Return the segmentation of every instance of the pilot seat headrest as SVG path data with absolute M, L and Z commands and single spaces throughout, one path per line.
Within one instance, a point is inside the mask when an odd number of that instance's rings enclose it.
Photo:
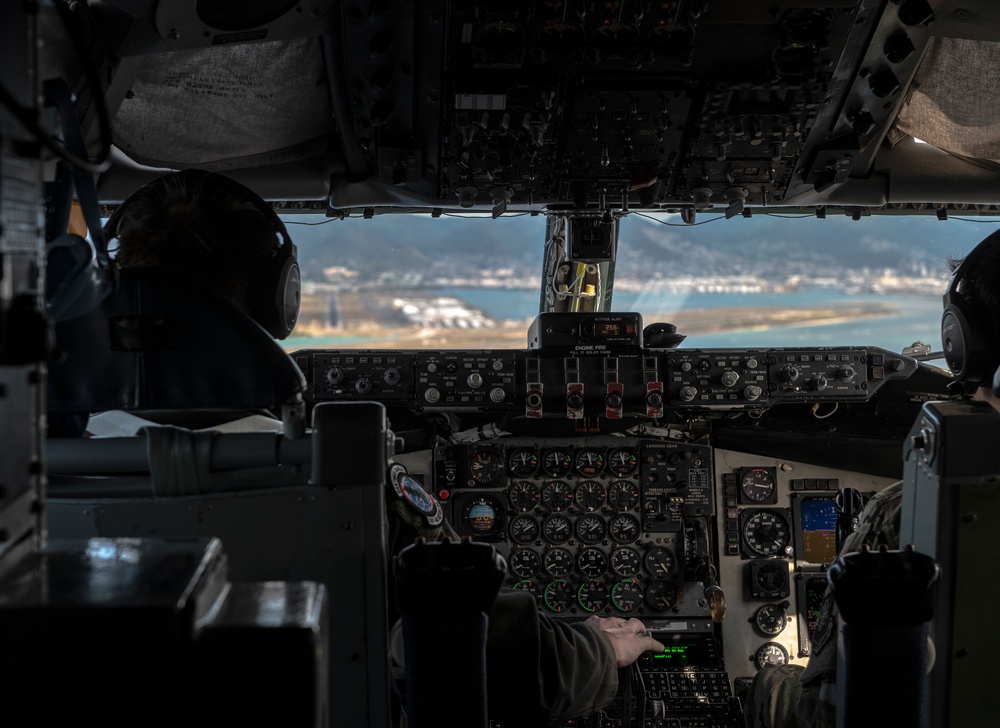
M 301 371 L 274 340 L 216 289 L 180 271 L 168 268 L 131 268 L 118 271 L 115 290 L 91 313 L 56 325 L 56 346 L 63 356 L 49 367 L 48 412 L 87 413 L 109 410 L 247 409 L 279 409 L 281 405 L 300 400 L 305 384 Z

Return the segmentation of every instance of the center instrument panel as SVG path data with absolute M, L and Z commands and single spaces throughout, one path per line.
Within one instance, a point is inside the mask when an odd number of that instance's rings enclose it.
M 826 581 L 825 569 L 836 555 L 838 524 L 893 479 L 713 447 L 711 420 L 738 412 L 756 418 L 782 403 L 866 403 L 889 380 L 908 378 L 917 368 L 915 360 L 872 347 L 843 347 L 744 350 L 644 349 L 638 322 L 626 314 L 558 318 L 559 325 L 532 326 L 528 350 L 302 350 L 292 355 L 306 376 L 309 404 L 338 400 L 379 400 L 392 412 L 451 412 L 473 423 L 525 422 L 518 434 L 471 442 L 441 440 L 430 450 L 404 454 L 405 468 L 438 499 L 458 534 L 493 544 L 508 562 L 505 586 L 533 594 L 540 610 L 558 620 L 579 621 L 592 615 L 640 618 L 667 649 L 659 655 L 644 655 L 624 678 L 616 701 L 599 713 L 572 723 L 589 728 L 634 725 L 672 728 L 741 725 L 738 691 L 766 664 L 805 664 Z M 668 430 L 661 423 L 677 412 L 688 424 Z M 597 424 L 618 421 L 622 434 L 601 434 Z
M 585 419 L 599 417 L 613 421 L 633 417 L 657 419 L 670 409 L 765 409 L 784 402 L 865 402 L 887 381 L 909 377 L 917 368 L 916 360 L 873 347 L 788 348 L 755 350 L 614 348 L 607 346 L 580 346 L 558 350 L 299 350 L 292 355 L 309 383 L 305 397 L 312 402 L 372 399 L 417 410 L 470 410 L 506 412 L 531 418 Z

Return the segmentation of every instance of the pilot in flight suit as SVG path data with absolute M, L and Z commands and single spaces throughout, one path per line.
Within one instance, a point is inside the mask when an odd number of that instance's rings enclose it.
M 994 374 L 1000 367 L 1000 230 L 984 239 L 955 270 L 952 282 L 945 297 L 945 314 L 942 328 L 946 358 L 957 379 L 968 388 L 976 387 L 972 399 L 986 402 L 1000 412 L 1000 398 L 997 394 Z M 828 588 L 821 607 L 806 667 L 791 665 L 766 667 L 757 674 L 747 693 L 745 701 L 745 714 L 748 728 L 834 728 L 836 724 L 836 691 L 838 614 L 832 593 Z M 856 530 L 845 539 L 841 553 L 859 552 L 864 544 L 872 548 L 883 545 L 892 550 L 900 548 L 900 517 L 902 502 L 902 482 L 897 482 L 872 497 L 865 507 Z M 976 332 L 988 342 L 981 355 L 985 364 L 974 374 L 955 357 L 966 346 L 950 340 L 955 334 L 950 330 L 947 319 L 954 304 L 958 282 L 964 278 L 969 285 L 963 296 L 979 312 L 974 324 L 988 330 Z
M 585 622 L 571 625 L 540 613 L 532 594 L 504 589 L 490 610 L 487 640 L 487 686 L 491 718 L 518 726 L 542 725 L 592 713 L 611 702 L 618 689 L 617 669 L 633 663 L 644 650 L 664 650 L 663 645 L 647 634 L 641 620 L 592 617 Z M 257 195 L 228 179 L 198 171 L 190 170 L 162 177 L 139 190 L 124 202 L 109 236 L 118 239 L 117 264 L 122 267 L 166 265 L 181 268 L 220 290 L 243 311 L 253 316 L 254 278 L 275 254 L 280 234 L 290 246 L 283 224 Z M 390 494 L 387 498 L 388 552 L 393 555 L 420 536 L 430 540 L 458 537 L 446 522 L 432 527 L 420 514 Z

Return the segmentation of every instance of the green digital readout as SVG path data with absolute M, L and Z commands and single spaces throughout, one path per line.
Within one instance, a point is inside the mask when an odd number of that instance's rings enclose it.
M 711 638 L 693 638 L 689 636 L 685 640 L 676 639 L 676 635 L 659 633 L 653 636 L 665 644 L 665 649 L 658 653 L 652 653 L 651 657 L 663 668 L 686 667 L 713 668 L 718 662 L 717 653 L 711 646 Z
M 688 658 L 688 652 L 691 647 L 688 643 L 681 645 L 669 645 L 661 652 L 653 655 L 653 659 L 661 659 L 682 662 L 686 662 Z

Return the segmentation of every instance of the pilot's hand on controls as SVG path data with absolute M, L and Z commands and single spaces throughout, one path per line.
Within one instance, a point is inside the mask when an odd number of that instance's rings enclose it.
M 585 620 L 584 624 L 601 631 L 607 635 L 611 642 L 614 650 L 617 668 L 625 667 L 633 663 L 644 651 L 661 651 L 666 648 L 663 644 L 648 635 L 645 625 L 638 619 L 632 618 L 627 620 L 616 617 L 605 618 L 594 615 Z

